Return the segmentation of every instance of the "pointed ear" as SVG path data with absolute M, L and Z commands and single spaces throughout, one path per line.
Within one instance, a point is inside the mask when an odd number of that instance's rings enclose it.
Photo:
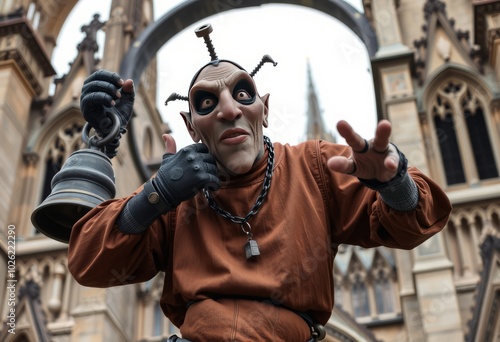
M 183 119 L 189 134 L 194 142 L 199 142 L 201 139 L 200 135 L 198 133 L 194 128 L 191 122 L 191 117 L 189 112 L 181 111 L 180 113 Z
M 270 94 L 268 93 L 260 97 L 264 105 L 264 111 L 263 126 L 267 128 L 268 126 L 269 105 L 269 100 Z

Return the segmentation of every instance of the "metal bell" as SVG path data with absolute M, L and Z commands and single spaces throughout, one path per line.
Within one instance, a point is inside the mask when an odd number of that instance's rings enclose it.
M 114 172 L 109 157 L 101 151 L 105 145 L 111 142 L 119 133 L 120 123 L 116 114 L 112 113 L 113 127 L 112 132 L 104 138 L 99 140 L 94 135 L 90 140 L 88 136 L 91 126 L 87 123 L 84 128 L 81 139 L 88 144 L 89 148 L 76 151 L 71 154 L 60 170 L 53 178 L 51 182 L 51 194 L 32 212 L 31 219 L 34 226 L 43 234 L 55 240 L 65 243 L 69 242 L 71 230 L 74 224 L 94 207 L 116 195 Z

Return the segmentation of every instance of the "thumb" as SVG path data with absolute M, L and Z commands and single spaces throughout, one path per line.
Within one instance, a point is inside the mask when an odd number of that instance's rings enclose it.
M 119 100 L 121 101 L 118 101 L 117 107 L 132 107 L 135 99 L 135 89 L 133 81 L 129 79 L 125 81 L 124 82 L 119 92 L 120 93 Z
M 165 152 L 163 153 L 171 153 L 175 154 L 176 152 L 176 143 L 174 138 L 169 134 L 163 134 L 162 136 L 165 143 Z
M 129 79 L 128 79 L 123 83 L 122 88 L 122 92 L 129 93 L 134 93 L 135 89 L 134 90 L 134 85 L 133 80 Z

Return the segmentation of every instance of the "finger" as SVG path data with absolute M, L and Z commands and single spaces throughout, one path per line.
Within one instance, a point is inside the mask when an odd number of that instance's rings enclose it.
M 363 151 L 366 145 L 366 140 L 354 131 L 350 124 L 343 120 L 340 120 L 337 125 L 337 129 L 340 135 L 345 139 L 347 144 L 355 151 Z
M 113 84 L 109 82 L 103 81 L 94 81 L 84 85 L 82 88 L 82 95 L 85 96 L 85 95 L 97 92 L 103 92 L 108 94 L 114 98 L 118 98 L 122 96 L 121 95 L 117 87 Z
M 170 153 L 175 154 L 177 150 L 176 149 L 176 143 L 174 138 L 169 134 L 163 134 L 162 136 L 165 143 L 165 152 L 163 153 Z
M 391 134 L 392 128 L 390 122 L 386 120 L 381 120 L 378 124 L 376 128 L 375 136 L 372 143 L 372 147 L 375 152 L 384 153 L 386 152 L 389 146 L 389 139 Z
M 392 172 L 396 172 L 399 166 L 399 159 L 400 159 L 399 155 L 393 145 L 389 145 L 389 151 L 387 156 L 384 160 L 384 165 L 386 169 Z
M 215 163 L 205 163 L 206 167 L 206 172 L 212 175 L 216 176 L 218 172 L 218 171 L 217 167 Z
M 115 88 L 120 88 L 124 82 L 121 78 L 117 73 L 102 69 L 97 71 L 92 74 L 84 81 L 84 85 L 91 82 L 96 81 L 103 81 L 108 82 L 113 84 L 117 87 Z
M 87 107 L 91 108 L 92 107 L 102 106 L 111 107 L 113 106 L 114 102 L 113 98 L 108 94 L 101 92 L 97 92 L 99 93 L 93 93 L 83 97 L 81 100 L 80 104 L 81 108 L 84 112 Z
M 134 93 L 134 84 L 133 80 L 129 79 L 128 79 L 123 83 L 122 88 L 122 93 Z
M 346 174 L 352 174 L 356 171 L 356 167 L 354 161 L 355 160 L 341 156 L 336 156 L 332 157 L 327 161 L 327 165 L 330 170 Z
M 217 176 L 212 174 L 208 174 L 208 180 L 205 184 L 204 188 L 205 188 L 211 191 L 215 191 L 220 189 L 220 180 Z

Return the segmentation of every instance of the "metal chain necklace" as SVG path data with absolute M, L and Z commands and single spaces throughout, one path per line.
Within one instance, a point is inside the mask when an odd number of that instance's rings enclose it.
M 268 151 L 268 156 L 264 182 L 261 192 L 252 208 L 245 217 L 236 216 L 221 208 L 217 205 L 214 199 L 205 187 L 203 191 L 210 207 L 223 217 L 228 219 L 235 223 L 240 224 L 242 231 L 247 235 L 248 240 L 244 247 L 247 259 L 260 255 L 259 248 L 257 242 L 253 239 L 253 235 L 251 231 L 251 227 L 248 220 L 256 214 L 262 205 L 270 187 L 274 166 L 274 149 L 270 140 L 266 135 L 263 138 Z

